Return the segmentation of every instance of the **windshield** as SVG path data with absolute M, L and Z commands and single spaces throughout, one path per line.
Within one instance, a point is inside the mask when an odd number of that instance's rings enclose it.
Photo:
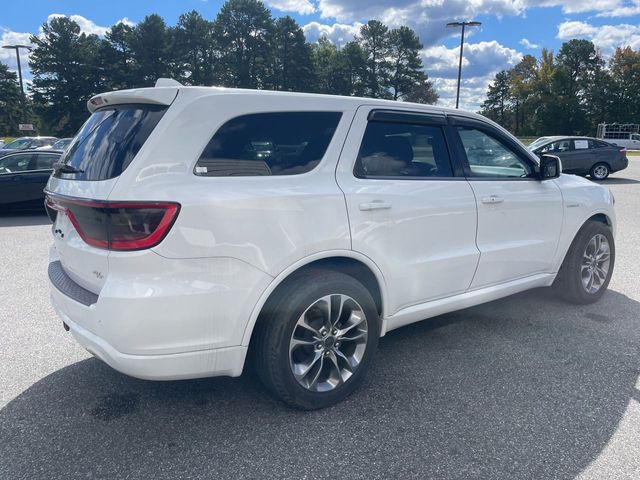
M 72 139 L 70 138 L 64 138 L 66 139 L 61 139 L 57 141 L 52 145 L 52 149 L 64 149 L 68 146 Z
M 164 114 L 167 108 L 154 105 L 119 105 L 103 108 L 94 112 L 71 142 L 63 156 L 60 162 L 77 169 L 78 173 L 65 173 L 58 171 L 53 176 L 77 180 L 105 180 L 117 177 L 127 168 Z
M 21 149 L 26 148 L 30 145 L 31 141 L 30 139 L 17 139 L 4 146 L 3 148 L 10 149 Z
M 540 146 L 544 144 L 549 138 L 550 137 L 540 137 L 530 144 L 528 146 L 529 149 L 531 150 L 535 149 Z

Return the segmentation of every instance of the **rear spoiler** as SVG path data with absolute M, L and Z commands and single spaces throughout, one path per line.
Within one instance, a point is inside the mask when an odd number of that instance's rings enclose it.
M 179 89 L 182 85 L 175 80 L 162 78 L 157 81 L 156 87 L 114 91 L 100 94 L 94 96 L 88 100 L 87 105 L 88 110 L 92 113 L 97 109 L 108 105 L 127 104 L 149 104 L 169 106 L 175 99 L 178 93 Z

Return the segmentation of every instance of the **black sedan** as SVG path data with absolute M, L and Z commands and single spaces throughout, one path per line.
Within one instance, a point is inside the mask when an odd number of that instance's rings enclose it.
M 540 138 L 529 145 L 529 149 L 538 155 L 549 154 L 557 156 L 561 159 L 563 172 L 585 176 L 589 174 L 592 179 L 601 180 L 606 179 L 611 173 L 625 169 L 628 165 L 628 160 L 626 156 L 626 149 L 595 138 L 585 137 L 567 137 L 556 136 Z
M 50 150 L 46 151 L 39 151 L 30 150 L 26 151 L 19 151 L 0 157 L 0 210 L 42 208 L 44 199 L 43 190 L 53 169 L 53 165 L 58 162 L 63 152 Z

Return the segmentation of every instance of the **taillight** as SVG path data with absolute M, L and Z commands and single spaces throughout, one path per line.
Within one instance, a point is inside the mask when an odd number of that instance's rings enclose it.
M 620 148 L 620 153 L 624 156 L 626 156 L 627 152 L 627 149 L 625 147 L 621 147 L 623 148 Z
M 45 200 L 47 208 L 66 214 L 80 236 L 86 243 L 98 248 L 120 251 L 130 251 L 150 248 L 160 243 L 168 233 L 176 218 L 180 208 L 180 204 L 169 202 L 150 202 L 100 201 L 79 199 L 51 194 L 47 194 Z

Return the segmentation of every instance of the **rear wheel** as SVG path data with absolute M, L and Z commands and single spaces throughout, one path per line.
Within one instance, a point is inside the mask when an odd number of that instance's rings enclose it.
M 613 272 L 615 257 L 615 248 L 613 236 L 611 230 L 606 224 L 596 221 L 589 221 L 582 228 L 576 236 L 568 252 L 554 285 L 555 289 L 560 296 L 573 303 L 584 304 L 595 302 L 603 295 L 607 288 Z
M 604 163 L 597 163 L 591 168 L 590 173 L 591 178 L 598 180 L 603 180 L 608 177 L 610 173 L 610 169 L 608 165 Z
M 287 282 L 269 303 L 259 322 L 254 340 L 256 370 L 264 384 L 283 401 L 295 407 L 308 410 L 326 407 L 340 401 L 354 391 L 363 379 L 376 349 L 379 335 L 379 318 L 375 303 L 369 292 L 357 281 L 351 277 L 337 272 L 317 270 L 299 275 Z

